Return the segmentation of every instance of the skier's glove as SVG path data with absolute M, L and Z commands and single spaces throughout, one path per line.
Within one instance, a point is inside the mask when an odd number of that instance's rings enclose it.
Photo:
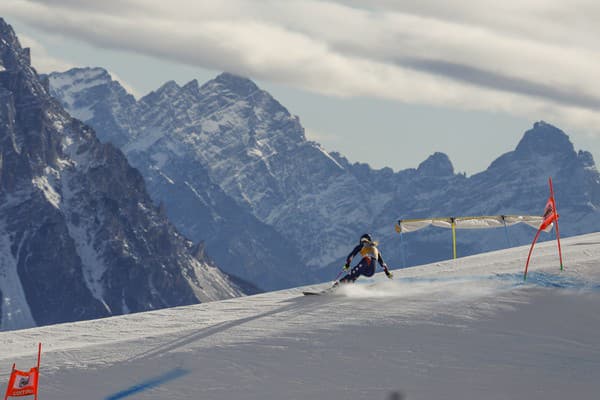
M 392 279 L 393 279 L 393 273 L 388 270 L 385 270 L 385 275 L 386 273 L 387 278 Z
M 343 268 L 346 272 L 348 269 L 349 271 L 350 267 L 349 263 L 346 263 Z

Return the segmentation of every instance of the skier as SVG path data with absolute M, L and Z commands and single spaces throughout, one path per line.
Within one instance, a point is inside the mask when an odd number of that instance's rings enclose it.
M 347 258 L 347 259 L 343 269 L 350 272 L 338 281 L 341 283 L 345 283 L 354 282 L 358 277 L 362 275 L 370 277 L 375 273 L 376 266 L 376 262 L 378 262 L 384 270 L 386 275 L 389 279 L 393 279 L 393 275 L 389 270 L 387 264 L 384 262 L 380 252 L 377 248 L 377 242 L 374 242 L 369 234 L 363 234 L 358 245 L 354 248 Z M 352 259 L 360 252 L 362 258 L 356 266 L 350 270 L 350 266 Z M 334 286 L 337 286 L 337 281 Z

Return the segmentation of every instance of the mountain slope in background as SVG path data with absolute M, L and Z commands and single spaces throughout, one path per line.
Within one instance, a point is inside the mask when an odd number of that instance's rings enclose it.
M 411 265 L 449 258 L 452 254 L 450 237 L 447 231 L 433 229 L 406 235 L 403 245 L 392 227 L 397 218 L 499 214 L 540 214 L 548 196 L 547 180 L 551 175 L 554 179 L 564 235 L 593 232 L 600 221 L 600 178 L 591 155 L 586 152 L 576 153 L 566 134 L 545 122 L 538 122 L 524 136 L 515 151 L 501 156 L 484 172 L 469 177 L 455 173 L 451 162 L 444 153 L 435 153 L 416 168 L 395 172 L 388 168 L 375 170 L 364 164 L 351 164 L 340 154 L 327 152 L 316 143 L 307 140 L 300 122 L 266 92 L 247 79 L 225 73 L 201 86 L 194 80 L 182 87 L 171 81 L 133 104 L 126 99 L 126 92 L 106 75 L 102 83 L 91 82 L 84 91 L 78 83 L 83 74 L 97 69 L 78 69 L 49 75 L 52 91 L 74 115 L 91 123 L 99 117 L 88 110 L 113 110 L 104 119 L 124 121 L 123 114 L 130 117 L 115 130 L 99 131 L 102 138 L 120 144 L 128 157 L 154 185 L 153 198 L 165 202 L 167 210 L 177 208 L 183 201 L 169 189 L 171 184 L 189 184 L 193 178 L 177 176 L 178 171 L 201 171 L 245 212 L 274 229 L 284 239 L 276 242 L 267 240 L 264 249 L 276 249 L 282 242 L 294 249 L 294 258 L 307 265 L 311 275 L 330 280 L 360 234 L 367 231 L 375 234 L 390 266 Z M 473 233 L 461 231 L 459 235 L 459 255 L 465 255 L 529 242 L 533 234 L 529 228 L 515 227 L 509 233 L 499 230 Z M 305 276 L 296 275 L 298 266 L 264 263 L 260 278 L 283 270 L 299 284 L 308 282 Z M 183 232 L 188 232 L 193 221 L 186 212 L 173 218 Z M 98 96 L 90 93 L 106 93 L 111 88 L 124 99 L 115 103 L 114 96 Z M 222 251 L 233 244 L 224 237 Z M 225 259 L 215 254 L 218 263 Z M 202 188 L 194 188 L 201 197 Z
M 599 391 L 600 345 L 598 341 L 600 288 L 600 233 L 568 238 L 563 241 L 565 271 L 560 271 L 555 243 L 549 242 L 537 245 L 526 284 L 522 279 L 523 263 L 528 246 L 395 271 L 395 281 L 389 281 L 381 274 L 341 289 L 334 296 L 302 296 L 299 288 L 167 310 L 34 329 L 24 332 L 0 333 L 0 378 L 6 383 L 11 363 L 26 369 L 35 362 L 38 341 L 43 343 L 40 394 L 45 400 L 134 398 L 142 400 L 185 399 L 370 399 L 384 400 L 392 398 L 478 400 L 522 399 L 551 400 L 596 398 Z
M 448 216 L 528 214 L 540 215 L 549 195 L 548 176 L 553 178 L 560 220 L 561 234 L 567 236 L 597 231 L 600 223 L 600 177 L 590 153 L 583 151 L 576 152 L 567 135 L 557 128 L 544 122 L 538 122 L 526 132 L 514 151 L 508 152 L 497 159 L 484 171 L 467 178 L 460 175 L 429 177 L 424 177 L 418 180 L 408 179 L 397 186 L 397 193 L 384 213 L 407 218 L 414 218 L 434 216 Z M 480 231 L 457 231 L 459 256 L 472 254 L 531 242 L 535 232 L 530 227 L 517 226 L 507 229 L 496 229 Z M 408 244 L 404 255 L 412 265 L 417 261 L 433 261 L 444 257 L 449 258 L 452 254 L 450 234 L 448 230 L 429 229 L 404 236 Z M 438 246 L 434 250 L 428 247 L 427 242 L 438 242 Z M 399 246 L 395 247 L 396 254 L 400 257 Z M 543 235 L 544 239 L 554 236 Z
M 240 295 L 241 290 L 207 259 L 199 256 L 192 243 L 182 237 L 152 203 L 140 173 L 129 165 L 124 155 L 111 144 L 100 144 L 91 128 L 71 117 L 52 97 L 30 64 L 29 50 L 21 48 L 13 29 L 0 18 L 0 170 L 0 255 L 1 329 L 11 329 L 116 315 L 214 300 Z

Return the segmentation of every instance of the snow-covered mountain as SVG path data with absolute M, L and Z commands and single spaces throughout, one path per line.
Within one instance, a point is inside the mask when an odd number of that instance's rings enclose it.
M 146 400 L 248 399 L 410 400 L 595 399 L 600 391 L 600 344 L 598 340 L 600 288 L 600 233 L 562 240 L 565 270 L 560 272 L 555 242 L 546 242 L 536 246 L 526 283 L 522 275 L 527 246 L 395 271 L 395 281 L 389 281 L 381 274 L 347 287 L 330 296 L 302 296 L 299 288 L 197 305 L 0 334 L 0 382 L 6 383 L 12 362 L 25 371 L 35 364 L 37 344 L 42 342 L 40 400 L 76 399 L 103 400 L 133 399 Z
M 210 131 L 209 126 L 219 126 L 215 121 L 219 117 L 222 98 L 206 96 L 211 90 L 200 89 L 196 80 L 181 88 L 174 82 L 170 82 L 136 102 L 101 68 L 90 69 L 75 69 L 63 74 L 54 73 L 49 76 L 53 93 L 73 115 L 96 127 L 100 140 L 120 145 L 130 161 L 145 177 L 149 192 L 157 204 L 162 204 L 167 215 L 186 236 L 205 243 L 208 254 L 226 271 L 249 281 L 266 290 L 288 287 L 310 279 L 295 247 L 272 227 L 254 216 L 247 204 L 239 204 L 222 189 L 226 173 L 211 174 L 213 167 L 231 172 L 244 168 L 231 155 L 217 150 L 218 146 L 228 146 L 222 139 L 233 144 L 229 151 L 238 152 L 242 148 L 234 143 L 238 138 L 228 138 L 224 135 L 214 135 L 218 143 L 203 143 Z M 230 123 L 236 127 L 244 122 Z
M 183 237 L 152 202 L 141 175 L 113 145 L 100 143 L 91 128 L 71 117 L 50 94 L 30 64 L 29 50 L 21 48 L 13 29 L 0 18 L 0 180 L 0 265 L 1 329 L 11 329 L 116 315 L 221 299 L 241 295 L 241 290 L 209 260 L 202 256 L 202 249 Z
M 360 234 L 367 231 L 375 234 L 390 266 L 411 265 L 449 258 L 452 253 L 449 232 L 434 229 L 407 235 L 403 247 L 393 227 L 397 218 L 494 214 L 540 214 L 548 196 L 547 179 L 553 176 L 564 235 L 595 231 L 600 221 L 600 178 L 591 155 L 586 152 L 576 153 L 566 134 L 545 122 L 538 122 L 524 136 L 515 151 L 501 156 L 485 171 L 470 177 L 455 173 L 451 162 L 444 153 L 435 153 L 416 168 L 395 172 L 388 168 L 375 170 L 364 164 L 351 164 L 340 154 L 327 152 L 317 143 L 307 140 L 300 122 L 266 92 L 247 79 L 225 73 L 201 86 L 194 80 L 183 86 L 170 82 L 135 103 L 129 101 L 126 93 L 104 72 L 103 84 L 93 77 L 99 69 L 76 69 L 49 75 L 52 91 L 74 115 L 92 124 L 97 117 L 93 110 L 113 109 L 109 121 L 124 121 L 116 131 L 98 128 L 101 139 L 118 143 L 131 161 L 149 181 L 153 199 L 164 202 L 168 213 L 186 203 L 170 188 L 174 185 L 193 185 L 189 171 L 198 171 L 243 210 L 274 230 L 284 239 L 276 242 L 266 240 L 263 249 L 275 249 L 283 243 L 294 250 L 294 258 L 307 265 L 310 272 L 331 279 Z M 458 239 L 459 256 L 529 242 L 534 233 L 529 228 L 511 228 L 508 240 L 503 230 L 482 233 L 460 232 Z M 282 270 L 299 283 L 306 281 L 304 276 L 296 276 L 299 267 L 282 264 L 262 264 L 260 278 Z M 195 218 L 189 218 L 191 206 L 178 216 L 170 214 L 183 232 L 188 233 Z M 219 253 L 232 245 L 229 241 L 215 257 L 226 270 L 230 268 Z M 195 194 L 203 196 L 202 188 L 194 187 Z M 207 244 L 208 254 L 214 254 L 211 245 Z

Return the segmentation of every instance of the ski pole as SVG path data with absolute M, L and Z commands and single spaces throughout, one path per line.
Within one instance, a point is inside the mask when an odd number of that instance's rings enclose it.
M 334 280 L 335 283 L 342 274 L 345 270 L 346 269 L 342 268 L 337 275 Z

